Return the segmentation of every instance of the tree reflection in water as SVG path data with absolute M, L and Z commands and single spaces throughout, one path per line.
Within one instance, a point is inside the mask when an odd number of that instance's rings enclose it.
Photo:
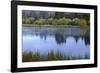
M 55 33 L 55 39 L 57 44 L 65 43 L 66 42 L 66 38 L 64 34 L 62 33 Z
M 62 33 L 56 32 L 54 35 L 55 40 L 57 44 L 59 44 L 66 43 L 66 39 L 69 37 L 71 37 Z M 77 43 L 79 39 L 80 38 L 84 40 L 86 45 L 90 44 L 90 36 L 86 35 L 82 36 L 71 36 L 75 39 L 76 43 Z M 41 39 L 46 40 L 47 39 L 47 35 L 49 35 L 45 33 L 43 34 L 44 33 L 40 34 Z
M 91 44 L 90 43 L 90 36 L 89 35 L 85 35 L 83 36 L 73 36 L 76 41 L 76 44 L 78 42 L 79 38 L 83 39 L 85 41 L 85 45 Z
M 46 40 L 47 36 L 47 34 L 45 33 L 41 33 L 40 35 L 41 39 Z
M 84 38 L 85 42 L 86 45 L 90 44 L 90 36 L 84 36 L 85 40 Z
M 67 60 L 84 59 L 90 59 L 90 35 L 88 30 L 88 32 L 84 34 L 85 30 L 80 29 L 79 27 L 77 28 L 69 27 L 71 28 L 61 28 L 45 27 L 47 28 L 42 27 L 35 31 L 35 30 L 34 31 L 32 26 L 32 28 L 28 27 L 24 29 L 23 30 L 23 59 L 24 61 L 32 59 L 32 61 L 40 61 L 44 60 L 42 61 L 58 60 Z M 24 51 L 29 52 L 27 51 L 32 51 L 27 54 L 28 53 L 24 53 Z M 38 28 L 34 28 L 36 29 Z

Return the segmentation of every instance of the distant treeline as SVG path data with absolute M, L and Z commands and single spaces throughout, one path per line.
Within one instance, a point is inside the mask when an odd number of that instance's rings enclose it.
M 75 18 L 85 18 L 87 20 L 91 19 L 90 18 L 90 14 L 88 13 L 77 13 L 65 12 L 61 12 L 47 11 L 40 11 L 26 10 L 22 10 L 22 16 L 28 18 L 28 17 L 31 18 L 40 18 L 44 19 L 51 18 L 63 18 L 63 17 L 72 19 Z
M 46 11 L 25 11 L 27 10 L 21 12 L 23 13 L 22 16 L 22 23 L 25 24 L 41 25 L 78 25 L 82 27 L 86 27 L 90 25 L 90 14 L 86 13 L 73 13 L 59 12 L 52 12 L 48 11 L 50 12 Z

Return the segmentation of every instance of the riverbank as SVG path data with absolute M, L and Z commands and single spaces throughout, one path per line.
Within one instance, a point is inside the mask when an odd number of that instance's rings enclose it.
M 30 51 L 31 52 L 26 53 L 28 52 L 24 52 L 22 55 L 22 61 L 25 62 L 32 62 L 45 61 L 51 61 L 64 60 L 79 60 L 86 59 L 90 59 L 90 57 L 86 54 L 83 56 L 76 56 L 78 57 L 74 56 L 65 55 L 59 52 L 55 53 L 52 51 L 47 54 L 43 55 L 42 56 L 39 52 L 33 53 Z

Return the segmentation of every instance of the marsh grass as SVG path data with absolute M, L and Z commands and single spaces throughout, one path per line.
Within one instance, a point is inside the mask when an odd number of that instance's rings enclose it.
M 64 60 L 72 60 L 85 59 L 89 59 L 89 57 L 90 56 L 86 55 L 83 57 L 79 56 L 77 57 L 73 56 L 75 57 L 71 56 L 67 56 L 63 54 L 59 53 L 61 52 L 56 52 L 56 53 L 52 51 L 50 52 L 46 55 L 41 55 L 39 52 L 33 53 L 31 51 L 29 52 L 24 52 L 22 55 L 22 62 L 30 62 L 43 61 L 51 61 Z

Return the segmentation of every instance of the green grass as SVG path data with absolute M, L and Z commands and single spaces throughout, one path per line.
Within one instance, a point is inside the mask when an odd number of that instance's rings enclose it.
M 43 61 L 51 61 L 64 60 L 72 60 L 85 59 L 89 59 L 89 56 L 87 55 L 84 56 L 84 58 L 80 56 L 76 57 L 72 56 L 67 56 L 63 54 L 62 54 L 59 52 L 55 53 L 52 51 L 50 52 L 46 55 L 40 55 L 40 53 L 38 52 L 34 53 L 30 52 L 24 52 L 22 55 L 22 62 L 30 62 Z

